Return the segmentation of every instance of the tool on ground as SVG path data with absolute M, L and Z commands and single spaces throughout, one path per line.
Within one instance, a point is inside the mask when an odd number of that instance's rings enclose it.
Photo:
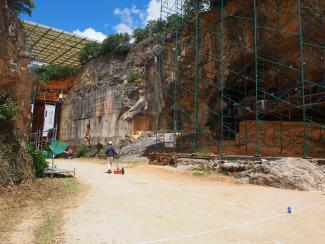
M 123 167 L 120 169 L 118 165 L 118 161 L 117 164 L 117 168 L 113 171 L 115 175 L 116 174 L 120 174 L 124 175 L 125 173 L 125 171 Z

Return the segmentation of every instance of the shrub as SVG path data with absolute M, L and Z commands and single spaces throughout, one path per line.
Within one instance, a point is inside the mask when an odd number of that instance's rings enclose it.
M 98 57 L 101 48 L 101 44 L 97 42 L 88 42 L 83 49 L 82 48 L 78 55 L 79 61 L 84 64 L 90 61 L 90 60 L 95 58 Z
M 35 66 L 31 68 L 33 73 L 35 74 L 36 80 L 38 82 L 45 83 L 49 81 L 64 78 L 75 75 L 76 73 L 76 69 L 59 65 L 53 65 L 45 65 Z
M 141 75 L 139 73 L 135 72 L 130 72 L 128 75 L 128 83 L 140 82 L 141 80 Z
M 49 167 L 48 163 L 42 154 L 42 153 L 37 150 L 36 149 L 33 145 L 29 144 L 27 144 L 27 152 L 29 153 L 33 160 L 33 167 L 35 174 L 36 177 L 39 178 L 44 176 L 44 170 L 48 168 Z
M 165 20 L 150 20 L 149 22 L 148 20 L 147 26 L 145 28 L 145 32 L 148 33 L 149 36 L 155 36 L 164 31 L 165 30 L 166 22 Z
M 130 35 L 126 33 L 122 34 L 123 33 L 116 33 L 118 34 L 114 34 L 108 35 L 108 36 L 102 43 L 100 53 L 104 55 L 109 54 L 120 54 L 125 55 L 129 52 L 132 47 L 132 44 L 130 43 L 131 39 Z
M 2 94 L 0 94 L 0 123 L 7 124 L 13 121 L 17 112 L 18 108 L 15 102 L 10 98 L 6 95 Z
M 90 146 L 85 144 L 81 144 L 81 146 L 80 144 L 77 150 L 76 156 L 77 158 L 84 157 L 88 156 L 91 150 L 90 151 Z
M 19 13 L 27 13 L 30 17 L 32 13 L 32 9 L 35 7 L 35 3 L 34 0 L 9 0 L 8 2 L 11 6 L 14 9 Z
M 135 41 L 135 43 L 138 43 L 144 40 L 147 36 L 147 35 L 145 30 L 141 28 L 138 28 L 134 30 L 132 35 Z

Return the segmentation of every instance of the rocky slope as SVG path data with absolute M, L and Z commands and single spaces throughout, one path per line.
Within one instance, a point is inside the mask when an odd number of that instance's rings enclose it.
M 149 155 L 150 163 L 156 165 L 168 165 L 173 166 L 180 170 L 210 172 L 216 172 L 224 174 L 232 175 L 236 178 L 238 183 L 247 183 L 274 187 L 279 188 L 297 190 L 316 191 L 325 192 L 325 172 L 323 166 L 323 160 L 317 160 L 311 161 L 299 158 L 268 158 L 270 159 L 257 158 L 219 157 L 215 155 L 200 155 L 182 154 L 170 153 L 158 154 L 154 153 Z
M 31 160 L 24 150 L 26 138 L 27 140 L 29 125 L 31 100 L 30 99 L 32 79 L 27 67 L 28 61 L 28 55 L 25 51 L 25 47 L 23 27 L 18 19 L 17 14 L 13 9 L 9 8 L 7 0 L 2 0 L 0 3 L 0 93 L 9 95 L 15 102 L 18 106 L 18 110 L 14 124 L 6 125 L 0 124 L 0 186 L 4 186 L 21 182 L 33 176 L 31 165 Z

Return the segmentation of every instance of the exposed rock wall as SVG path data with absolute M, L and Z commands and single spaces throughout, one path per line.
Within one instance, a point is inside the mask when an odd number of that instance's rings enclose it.
M 0 3 L 0 93 L 9 94 L 16 102 L 19 106 L 19 113 L 17 113 L 15 124 L 15 128 L 19 130 L 26 138 L 28 131 L 30 118 L 31 104 L 31 97 L 32 79 L 31 74 L 27 66 L 29 62 L 29 58 L 28 54 L 25 50 L 25 38 L 22 24 L 18 19 L 17 14 L 15 11 L 9 8 L 7 0 L 1 0 Z
M 63 106 L 61 119 L 60 140 L 68 141 L 73 145 L 77 145 L 81 143 L 92 144 L 102 143 L 106 144 L 108 140 L 113 140 L 118 146 L 121 139 L 127 135 L 131 135 L 140 131 L 153 130 L 155 122 L 155 101 L 153 90 L 157 75 L 155 60 L 157 53 L 157 44 L 156 40 L 148 40 L 135 48 L 125 57 L 102 57 L 91 61 L 82 68 L 76 78 L 75 84 Z M 128 77 L 132 71 L 141 75 L 141 81 L 128 82 Z
M 4 125 L 0 124 L 0 187 L 20 183 L 25 180 L 31 178 L 33 175 L 31 164 L 32 164 L 30 156 L 25 152 L 25 145 L 28 134 L 30 116 L 32 79 L 27 67 L 28 61 L 28 55 L 25 51 L 25 47 L 23 26 L 18 19 L 16 11 L 10 8 L 7 0 L 1 0 L 0 3 L 0 93 L 9 95 L 15 101 L 18 106 L 18 110 L 14 124 Z
M 281 64 L 281 66 L 258 59 L 259 89 L 256 99 L 253 22 L 253 1 L 228 1 L 225 8 L 224 31 L 224 56 L 221 57 L 220 47 L 221 43 L 220 35 L 221 27 L 219 10 L 200 14 L 199 22 L 186 24 L 180 31 L 177 47 L 173 33 L 167 34 L 161 47 L 160 57 L 157 61 L 157 42 L 151 40 L 136 47 L 126 58 L 100 58 L 87 64 L 80 73 L 69 99 L 65 104 L 64 109 L 62 139 L 79 143 L 90 138 L 91 145 L 109 138 L 117 141 L 125 136 L 143 130 L 154 130 L 158 127 L 162 132 L 173 131 L 175 124 L 179 133 L 179 150 L 193 151 L 196 143 L 202 146 L 201 150 L 219 152 L 219 142 L 221 130 L 227 143 L 226 154 L 254 154 L 254 132 L 251 128 L 246 138 L 251 146 L 243 145 L 243 122 L 255 119 L 256 100 L 264 107 L 259 112 L 261 121 L 275 121 L 259 125 L 259 137 L 265 137 L 275 130 L 279 133 L 276 124 L 281 120 L 286 122 L 282 124 L 284 133 L 282 143 L 287 145 L 281 154 L 294 156 L 301 151 L 301 124 L 302 118 L 301 75 L 299 71 L 301 65 L 298 29 L 297 1 L 259 1 L 257 8 L 258 16 L 257 23 L 258 31 L 257 40 L 259 57 L 267 58 Z M 305 78 L 320 83 L 324 76 L 325 59 L 313 49 L 305 47 Z M 314 17 L 325 21 L 325 16 L 313 15 L 303 7 L 303 30 L 305 41 L 324 43 L 325 24 L 321 27 Z M 325 102 L 322 96 L 324 89 L 316 94 L 312 88 L 306 89 L 305 98 L 307 110 L 306 115 L 319 122 L 318 131 L 321 127 L 321 121 L 325 121 L 325 116 L 322 110 L 325 106 Z M 272 136 L 268 142 L 260 145 L 264 155 L 279 155 L 279 139 L 271 146 Z M 127 84 L 127 75 L 132 69 L 142 74 L 142 82 L 135 84 Z M 323 155 L 323 143 L 321 139 L 317 145 L 308 139 L 314 149 L 310 148 L 311 156 Z M 224 128 L 221 128 L 220 116 L 221 108 L 220 90 L 221 84 L 224 88 Z M 197 121 L 199 129 L 195 127 L 195 87 L 196 73 L 198 74 L 197 85 Z M 101 110 L 102 104 L 119 104 L 113 114 L 106 108 Z M 224 84 L 221 83 L 220 60 L 224 58 Z M 110 94 L 118 89 L 123 98 L 114 98 Z M 316 133 L 316 127 L 309 125 L 308 133 Z M 275 29 L 280 28 L 282 32 L 266 30 L 267 27 Z M 304 4 L 313 4 L 308 0 L 304 0 Z M 291 129 L 298 125 L 297 133 Z M 291 143 L 296 137 L 298 143 Z M 196 24 L 200 27 L 196 34 Z M 255 126 L 249 122 L 250 128 Z M 161 68 L 159 75 L 157 67 Z M 174 84 L 174 79 L 177 83 L 175 88 Z

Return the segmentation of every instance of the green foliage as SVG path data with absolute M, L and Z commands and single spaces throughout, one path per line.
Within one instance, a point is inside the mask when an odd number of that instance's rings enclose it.
M 128 83 L 140 82 L 142 78 L 140 74 L 137 72 L 130 72 L 128 75 Z
M 77 150 L 76 157 L 78 158 L 82 157 L 86 157 L 89 156 L 90 150 L 91 152 L 90 146 L 85 144 L 81 144 L 81 146 L 80 144 Z
M 63 78 L 75 75 L 76 73 L 76 69 L 59 65 L 51 64 L 52 65 L 47 65 L 35 66 L 31 68 L 33 73 L 35 74 L 36 80 L 38 82 L 45 83 L 49 81 Z
M 14 9 L 19 13 L 27 13 L 30 17 L 32 13 L 32 9 L 35 7 L 35 3 L 34 0 L 9 0 L 8 2 L 11 6 Z
M 145 31 L 148 35 L 149 36 L 155 36 L 159 34 L 160 33 L 165 30 L 166 22 L 167 21 L 161 20 L 152 20 L 148 21 L 146 28 L 145 26 Z
M 155 37 L 159 35 L 165 35 L 169 33 L 173 34 L 176 30 L 181 31 L 181 26 L 192 21 L 197 14 L 202 12 L 220 8 L 221 6 L 221 0 L 184 0 L 183 6 L 184 12 L 182 16 L 176 13 L 171 15 L 165 20 L 160 19 L 156 20 L 149 20 L 145 28 L 146 29 L 138 28 L 134 30 L 132 36 L 137 44 L 149 37 Z M 92 59 L 98 57 L 99 55 L 116 54 L 121 54 L 125 55 L 129 52 L 133 45 L 130 42 L 131 36 L 126 33 L 123 34 L 120 33 L 116 34 L 111 34 L 104 40 L 102 44 L 95 43 L 87 45 L 79 54 L 79 59 L 82 63 L 86 63 Z M 224 5 L 225 7 L 230 0 L 224 0 Z
M 7 124 L 13 121 L 17 112 L 18 108 L 15 102 L 10 98 L 6 95 L 0 94 L 0 123 Z
M 132 44 L 130 43 L 131 37 L 129 34 L 125 33 L 116 33 L 118 34 L 114 34 L 108 35 L 108 36 L 102 43 L 100 51 L 100 53 L 104 55 L 109 54 L 118 54 L 125 55 L 129 52 L 132 47 Z
M 95 58 L 99 57 L 101 55 L 109 55 L 113 54 L 118 55 L 126 55 L 131 49 L 133 45 L 131 43 L 131 37 L 129 34 L 125 33 L 118 33 L 116 34 L 112 34 L 107 36 L 107 37 L 101 44 L 99 43 L 93 42 L 89 43 L 80 51 L 78 55 L 80 62 L 84 64 Z
M 135 43 L 138 43 L 142 41 L 146 38 L 147 38 L 147 34 L 145 30 L 141 28 L 138 28 L 134 30 L 132 35 L 135 40 Z
M 27 152 L 29 153 L 33 160 L 33 166 L 35 174 L 36 177 L 39 178 L 44 176 L 44 170 L 48 168 L 48 163 L 42 154 L 42 153 L 37 150 L 36 149 L 33 145 L 29 144 L 27 144 Z
M 79 52 L 78 57 L 80 62 L 84 64 L 88 62 L 92 59 L 98 57 L 101 48 L 101 44 L 97 42 L 88 42 L 83 49 Z

